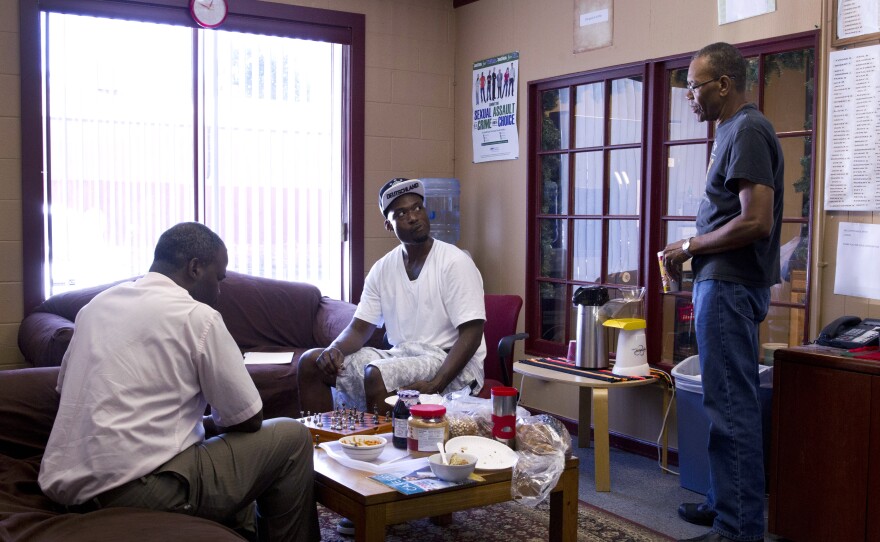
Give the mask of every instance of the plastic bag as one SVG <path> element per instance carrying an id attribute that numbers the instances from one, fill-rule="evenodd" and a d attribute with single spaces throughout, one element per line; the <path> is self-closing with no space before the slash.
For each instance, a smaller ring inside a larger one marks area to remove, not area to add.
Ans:
<path id="1" fill-rule="evenodd" d="M 517 422 L 516 446 L 519 459 L 512 472 L 511 496 L 515 501 L 530 507 L 535 507 L 546 499 L 550 492 L 556 485 L 565 467 L 566 456 L 571 453 L 571 437 L 561 422 L 549 415 L 539 415 L 521 418 Z"/>
<path id="2" fill-rule="evenodd" d="M 449 437 L 453 438 L 461 436 L 481 436 L 487 438 L 493 438 L 492 433 L 493 424 L 492 417 L 492 399 L 485 399 L 464 394 L 451 393 L 444 396 L 442 404 L 447 408 L 446 416 L 449 423 Z M 516 413 L 518 419 L 530 416 L 530 412 L 523 407 L 517 406 Z"/>

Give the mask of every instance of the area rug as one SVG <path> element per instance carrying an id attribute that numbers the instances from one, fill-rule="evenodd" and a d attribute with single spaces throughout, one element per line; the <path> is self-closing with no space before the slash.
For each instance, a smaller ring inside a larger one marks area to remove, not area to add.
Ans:
<path id="1" fill-rule="evenodd" d="M 432 524 L 429 519 L 416 520 L 405 523 L 389 526 L 386 532 L 386 542 L 535 542 L 548 540 L 549 504 L 543 503 L 534 509 L 512 502 L 508 502 L 454 513 L 452 524 L 442 527 Z M 667 537 L 607 512 L 579 503 L 577 542 L 655 542 L 672 540 Z M 334 529 L 340 516 L 319 505 L 319 520 L 323 542 L 351 542 L 354 538 L 341 535 Z"/>

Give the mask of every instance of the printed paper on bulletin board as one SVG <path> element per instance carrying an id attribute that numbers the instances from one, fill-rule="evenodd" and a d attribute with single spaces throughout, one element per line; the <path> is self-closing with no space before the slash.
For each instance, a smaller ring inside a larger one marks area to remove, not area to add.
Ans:
<path id="1" fill-rule="evenodd" d="M 877 173 L 880 169 L 880 116 L 877 111 L 880 104 L 880 44 L 832 51 L 829 56 L 827 102 L 825 189 L 824 195 L 825 210 L 856 211 L 880 211 L 880 177 Z"/>
<path id="2" fill-rule="evenodd" d="M 850 44 L 880 39 L 880 6 L 876 0 L 834 0 L 835 8 L 833 12 L 836 33 L 832 43 L 832 47 L 838 47 Z"/>
<path id="3" fill-rule="evenodd" d="M 574 0 L 574 15 L 573 52 L 577 53 L 612 45 L 613 31 L 613 0 Z"/>

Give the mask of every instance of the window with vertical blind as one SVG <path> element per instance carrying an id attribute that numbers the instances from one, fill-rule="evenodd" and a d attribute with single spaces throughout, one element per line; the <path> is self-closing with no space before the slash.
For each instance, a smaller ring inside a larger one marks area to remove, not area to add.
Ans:
<path id="1" fill-rule="evenodd" d="M 42 175 L 22 176 L 30 197 L 40 198 L 40 217 L 24 217 L 37 231 L 25 231 L 25 239 L 41 239 L 42 250 L 26 259 L 26 283 L 31 279 L 27 267 L 40 269 L 41 284 L 27 286 L 26 304 L 67 289 L 80 288 L 142 274 L 149 268 L 156 239 L 169 226 L 188 219 L 203 222 L 223 237 L 229 251 L 229 269 L 254 275 L 313 283 L 326 295 L 337 298 L 356 296 L 362 282 L 362 235 L 355 237 L 347 226 L 362 210 L 363 139 L 348 138 L 354 128 L 362 133 L 362 107 L 352 104 L 363 92 L 363 16 L 354 18 L 356 28 L 329 30 L 317 22 L 328 12 L 242 0 L 220 30 L 200 30 L 189 20 L 185 2 L 168 2 L 173 9 L 132 1 L 110 2 L 99 8 L 92 2 L 75 0 L 68 5 L 42 1 L 36 13 L 40 56 L 35 59 L 23 50 L 23 62 L 38 62 L 43 100 L 38 120 L 22 112 L 30 130 L 42 132 Z"/>
<path id="2" fill-rule="evenodd" d="M 570 299 L 577 287 L 598 284 L 608 287 L 612 298 L 632 295 L 632 287 L 645 289 L 641 312 L 648 322 L 648 347 L 651 363 L 670 366 L 697 352 L 693 329 L 689 271 L 686 266 L 683 291 L 663 294 L 656 255 L 667 243 L 694 235 L 696 213 L 704 192 L 706 170 L 715 126 L 698 122 L 688 103 L 685 89 L 687 69 L 693 53 L 676 57 L 533 82 L 529 86 L 529 201 L 526 326 L 530 336 L 525 349 L 543 355 L 566 356 L 568 341 L 576 339 L 576 311 Z M 804 343 L 808 320 L 811 195 L 813 183 L 813 163 L 817 32 L 807 33 L 739 46 L 748 62 L 747 100 L 756 103 L 773 124 L 785 152 L 786 180 L 781 254 L 783 283 L 772 288 L 771 310 L 761 329 L 761 342 Z M 613 352 L 617 340 L 609 330 L 608 348 Z"/>

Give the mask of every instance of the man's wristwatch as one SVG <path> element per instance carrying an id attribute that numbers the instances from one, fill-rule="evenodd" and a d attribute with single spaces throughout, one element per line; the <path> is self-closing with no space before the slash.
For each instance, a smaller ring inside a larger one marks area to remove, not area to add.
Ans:
<path id="1" fill-rule="evenodd" d="M 693 254 L 689 251 L 690 244 L 693 237 L 690 237 L 684 241 L 680 248 L 689 258 L 693 258 Z"/>

